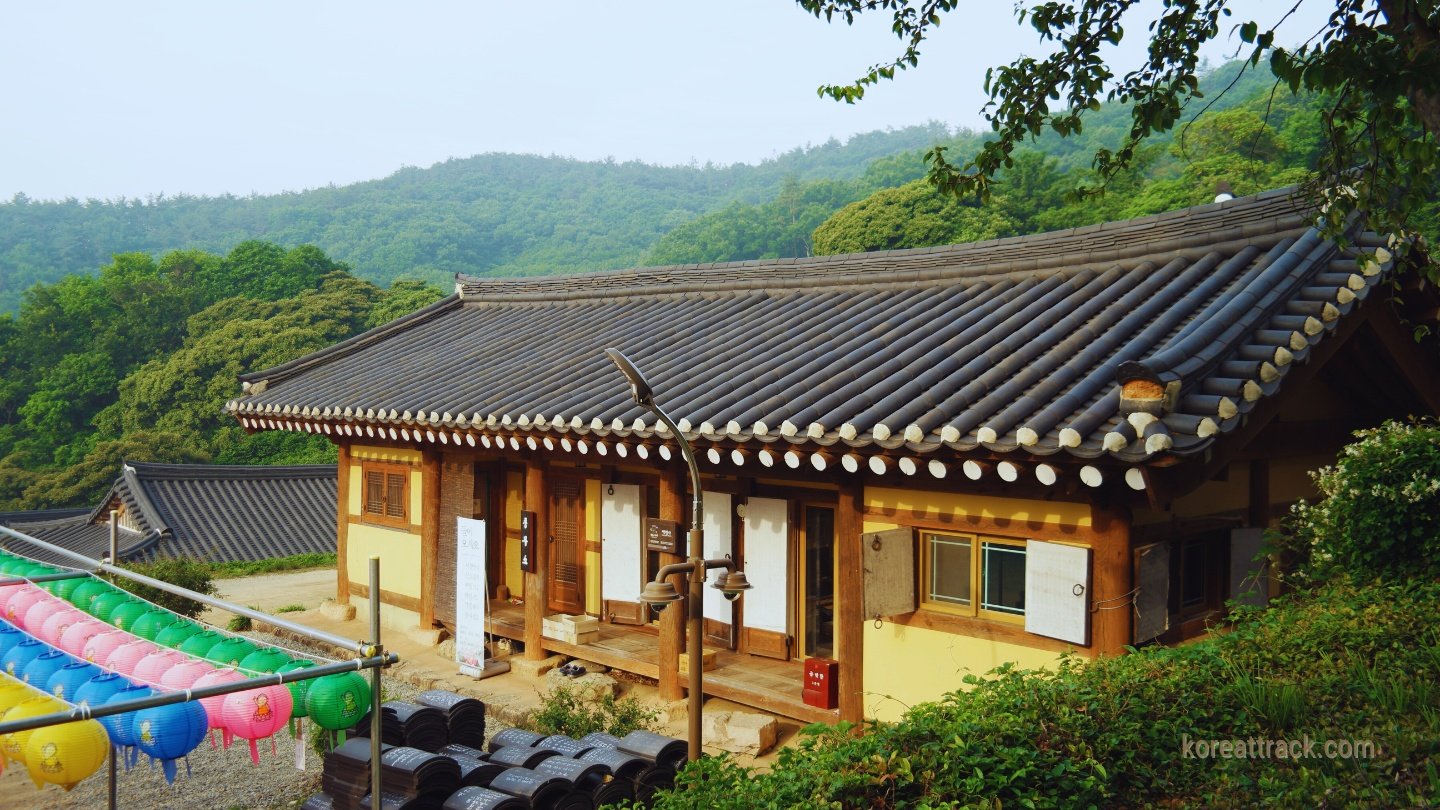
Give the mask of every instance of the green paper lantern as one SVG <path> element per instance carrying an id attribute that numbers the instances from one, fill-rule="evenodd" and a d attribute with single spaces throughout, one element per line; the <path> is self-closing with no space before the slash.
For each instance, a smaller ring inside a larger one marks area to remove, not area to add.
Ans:
<path id="1" fill-rule="evenodd" d="M 277 649 L 269 647 L 262 647 L 251 653 L 239 661 L 238 668 L 244 671 L 258 673 L 274 673 L 281 666 L 292 660 L 289 655 Z"/>
<path id="2" fill-rule="evenodd" d="M 193 636 L 202 632 L 202 628 L 196 623 L 181 619 L 161 628 L 153 640 L 161 646 L 179 650 L 184 642 Z"/>
<path id="3" fill-rule="evenodd" d="M 102 621 L 109 622 L 111 614 L 117 607 L 133 599 L 129 594 L 121 590 L 112 588 L 97 592 L 89 601 L 88 607 L 82 603 L 82 597 L 89 585 L 77 589 L 72 601 L 77 605 Z"/>
<path id="4" fill-rule="evenodd" d="M 54 593 L 62 599 L 70 600 L 72 594 L 80 585 L 93 580 L 93 577 L 83 576 L 57 581 Z"/>
<path id="5" fill-rule="evenodd" d="M 320 727 L 330 730 L 344 730 L 354 727 L 370 708 L 371 690 L 366 678 L 358 672 L 344 672 L 311 680 L 305 699 L 305 713 Z"/>
<path id="6" fill-rule="evenodd" d="M 309 687 L 314 680 L 301 680 L 285 684 L 292 694 L 293 702 L 292 718 L 299 718 L 307 716 L 307 712 L 305 708 L 305 703 Z M 305 659 L 294 659 L 289 662 L 278 667 L 275 672 L 281 674 L 295 670 L 309 668 L 315 666 L 315 662 Z"/>
<path id="7" fill-rule="evenodd" d="M 98 579 L 91 578 L 78 581 L 68 595 L 62 596 L 79 608 L 93 614 L 92 609 L 95 600 L 102 596 L 115 590 L 112 586 Z"/>
<path id="8" fill-rule="evenodd" d="M 219 666 L 238 667 L 241 660 L 258 650 L 257 645 L 243 638 L 235 637 L 229 637 L 215 644 L 203 657 Z"/>
<path id="9" fill-rule="evenodd" d="M 151 609 L 150 605 L 138 599 L 131 598 L 115 607 L 110 613 L 106 620 L 119 629 L 130 631 L 135 620 Z"/>
<path id="10" fill-rule="evenodd" d="M 183 653 L 194 657 L 203 658 L 207 657 L 209 650 L 226 637 L 214 630 L 205 630 L 191 636 L 182 643 L 178 649 Z"/>
<path id="11" fill-rule="evenodd" d="M 131 633 L 143 639 L 153 641 L 160 631 L 176 621 L 177 616 L 166 609 L 155 607 L 138 616 L 128 628 Z"/>

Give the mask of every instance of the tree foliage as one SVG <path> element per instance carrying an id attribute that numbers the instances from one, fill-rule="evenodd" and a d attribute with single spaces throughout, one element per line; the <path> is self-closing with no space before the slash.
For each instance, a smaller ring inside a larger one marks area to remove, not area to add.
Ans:
<path id="1" fill-rule="evenodd" d="M 1106 100 L 1126 106 L 1129 125 L 1112 141 L 1093 150 L 1094 182 L 1083 190 L 1095 192 L 1133 167 L 1148 137 L 1173 130 L 1202 96 L 1200 47 L 1234 28 L 1249 51 L 1247 65 L 1253 68 L 1266 61 L 1280 85 L 1292 93 L 1315 92 L 1326 100 L 1318 121 L 1322 147 L 1307 183 L 1332 233 L 1356 210 L 1367 212 L 1373 228 L 1408 235 L 1434 196 L 1440 159 L 1440 5 L 1432 0 L 1335 0 L 1335 10 L 1322 29 L 1298 46 L 1277 43 L 1274 25 L 1252 20 L 1230 25 L 1234 0 L 1170 0 L 1149 27 L 1147 55 L 1142 65 L 1120 76 L 1106 60 L 1105 49 L 1120 42 L 1142 12 L 1132 0 L 1050 1 L 1016 5 L 1019 21 L 1034 28 L 1050 52 L 1040 57 L 1025 56 L 986 72 L 984 87 L 990 98 L 983 111 L 994 133 L 978 152 L 953 162 L 942 147 L 928 153 L 931 181 L 963 198 L 988 195 L 1023 143 L 1049 132 L 1065 137 L 1079 134 Z M 873 66 L 853 82 L 819 87 L 819 94 L 850 103 L 863 99 L 866 89 L 918 64 L 927 33 L 961 5 L 955 0 L 797 0 L 803 8 L 828 21 L 838 16 L 848 23 L 867 11 L 887 14 L 904 49 L 893 61 Z"/>

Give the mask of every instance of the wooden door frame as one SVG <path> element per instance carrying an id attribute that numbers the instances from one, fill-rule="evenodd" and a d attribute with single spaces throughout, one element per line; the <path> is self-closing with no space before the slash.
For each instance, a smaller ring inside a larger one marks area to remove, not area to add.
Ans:
<path id="1" fill-rule="evenodd" d="M 545 526 L 545 542 L 551 546 L 544 575 L 546 579 L 546 610 L 585 615 L 586 595 L 586 499 L 586 476 L 568 470 L 560 471 L 553 467 L 547 472 L 547 522 Z M 555 541 L 555 534 L 557 511 L 555 504 L 557 484 L 570 481 L 575 482 L 577 493 L 575 557 L 576 580 L 575 584 L 576 601 L 572 606 L 556 602 L 558 591 L 554 578 L 558 557 Z"/>
<path id="2" fill-rule="evenodd" d="M 836 523 L 838 512 L 835 502 L 824 502 L 809 500 L 792 500 L 792 508 L 795 512 L 792 533 L 793 543 L 792 570 L 796 572 L 789 590 L 792 596 L 791 623 L 794 630 L 791 648 L 792 660 L 803 660 L 811 655 L 805 651 L 805 637 L 808 626 L 805 618 L 806 578 L 805 557 L 808 551 L 808 534 L 805 519 L 807 510 L 811 508 L 829 509 L 832 514 L 831 544 L 832 548 L 832 633 L 829 658 L 835 659 L 836 641 L 833 628 L 835 620 L 835 587 L 838 582 L 838 536 Z"/>

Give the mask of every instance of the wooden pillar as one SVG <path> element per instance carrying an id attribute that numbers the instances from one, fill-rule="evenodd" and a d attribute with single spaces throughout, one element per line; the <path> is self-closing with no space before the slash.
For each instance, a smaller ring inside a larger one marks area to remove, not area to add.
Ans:
<path id="1" fill-rule="evenodd" d="M 349 511 L 350 468 L 351 464 L 349 446 L 346 442 L 337 445 L 337 499 L 336 522 L 337 588 L 336 603 L 342 605 L 348 605 L 350 601 L 349 578 L 347 558 Z"/>
<path id="2" fill-rule="evenodd" d="M 535 514 L 531 552 L 535 571 L 523 573 L 524 581 L 525 621 L 524 630 L 525 658 L 529 660 L 543 660 L 546 656 L 543 646 L 543 620 L 546 613 L 546 579 L 548 566 L 549 548 L 548 493 L 544 469 L 537 459 L 528 459 L 525 470 L 524 509 Z"/>
<path id="3" fill-rule="evenodd" d="M 662 700 L 675 701 L 685 697 L 686 691 L 679 672 L 679 656 L 685 648 L 685 611 L 681 602 L 664 609 L 660 615 L 659 650 L 659 693 Z M 686 474 L 680 465 L 673 465 L 661 471 L 659 493 L 659 519 L 676 521 L 681 527 L 680 534 L 685 537 Z M 684 556 L 660 553 L 660 566 L 686 561 Z M 685 593 L 687 586 L 684 576 L 675 576 L 670 579 L 680 593 Z"/>
<path id="4" fill-rule="evenodd" d="M 435 602 L 434 595 L 438 574 L 437 567 L 439 542 L 440 490 L 440 460 L 437 451 L 422 451 L 421 476 L 422 498 L 421 525 L 420 584 L 420 618 L 419 625 L 422 630 L 432 628 L 435 622 Z"/>
<path id="5" fill-rule="evenodd" d="M 840 486 L 836 511 L 836 535 L 838 543 L 838 567 L 836 629 L 837 650 L 839 658 L 838 672 L 839 714 L 841 720 L 859 724 L 864 720 L 863 691 L 864 623 L 863 608 L 863 560 L 861 546 L 863 531 L 863 486 L 860 481 L 846 479 Z"/>
<path id="6" fill-rule="evenodd" d="M 1133 599 L 1134 577 L 1130 541 L 1130 512 L 1124 505 L 1093 504 L 1091 535 L 1093 568 L 1092 581 L 1092 636 L 1093 650 L 1097 656 L 1121 654 L 1133 639 Z"/>
<path id="7" fill-rule="evenodd" d="M 1269 461 L 1265 459 L 1253 459 L 1249 465 L 1249 504 L 1247 512 L 1249 526 L 1256 528 L 1267 528 L 1270 521 L 1270 476 Z"/>

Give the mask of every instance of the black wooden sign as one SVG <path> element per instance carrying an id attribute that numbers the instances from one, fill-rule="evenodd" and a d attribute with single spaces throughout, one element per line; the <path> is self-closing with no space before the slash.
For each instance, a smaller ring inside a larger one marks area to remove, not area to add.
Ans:
<path id="1" fill-rule="evenodd" d="M 647 518 L 645 522 L 645 538 L 647 550 L 674 554 L 682 556 L 687 554 L 685 539 L 681 534 L 679 524 L 675 521 Z"/>
<path id="2" fill-rule="evenodd" d="M 520 567 L 522 571 L 532 573 L 536 571 L 534 558 L 536 525 L 536 513 L 531 511 L 521 511 L 520 541 Z"/>

